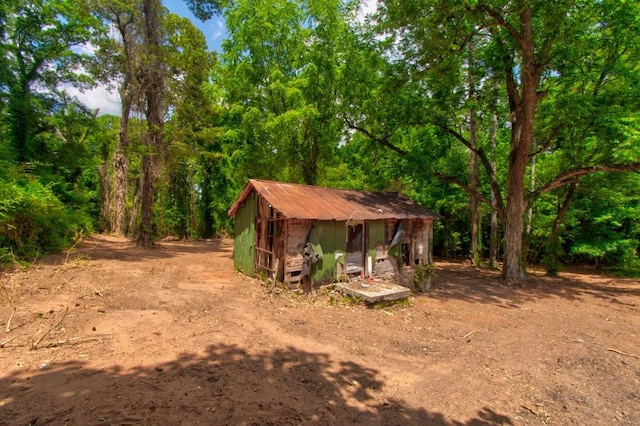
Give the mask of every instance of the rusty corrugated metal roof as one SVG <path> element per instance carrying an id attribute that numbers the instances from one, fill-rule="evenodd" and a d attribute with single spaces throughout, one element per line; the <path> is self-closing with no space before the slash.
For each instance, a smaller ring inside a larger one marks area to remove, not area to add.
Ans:
<path id="1" fill-rule="evenodd" d="M 234 216 L 238 208 L 249 194 L 254 190 L 266 199 L 268 203 L 285 217 L 294 219 L 342 220 L 361 220 L 426 218 L 439 219 L 440 215 L 418 205 L 406 197 L 396 193 L 378 193 L 350 190 L 336 189 L 289 183 L 251 179 L 228 212 L 229 216 Z"/>

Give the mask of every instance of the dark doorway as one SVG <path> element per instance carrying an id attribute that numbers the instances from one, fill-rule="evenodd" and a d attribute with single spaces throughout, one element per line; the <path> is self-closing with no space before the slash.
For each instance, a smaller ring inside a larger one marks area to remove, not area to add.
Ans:
<path id="1" fill-rule="evenodd" d="M 348 275 L 359 274 L 364 271 L 364 224 L 360 223 L 347 226 L 347 236 L 346 259 L 346 272 Z"/>

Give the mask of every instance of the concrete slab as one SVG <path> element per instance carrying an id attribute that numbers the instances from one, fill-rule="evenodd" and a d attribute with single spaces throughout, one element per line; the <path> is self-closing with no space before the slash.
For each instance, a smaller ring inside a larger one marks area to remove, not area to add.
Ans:
<path id="1" fill-rule="evenodd" d="M 352 281 L 344 283 L 337 283 L 336 288 L 344 293 L 355 297 L 359 297 L 368 303 L 374 303 L 382 301 L 389 301 L 398 300 L 406 298 L 410 295 L 410 289 L 399 285 L 385 282 Z"/>

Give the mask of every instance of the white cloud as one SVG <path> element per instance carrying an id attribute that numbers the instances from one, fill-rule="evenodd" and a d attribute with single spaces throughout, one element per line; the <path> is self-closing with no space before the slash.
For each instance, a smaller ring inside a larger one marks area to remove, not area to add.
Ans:
<path id="1" fill-rule="evenodd" d="M 72 50 L 78 53 L 88 55 L 94 55 L 97 50 L 98 50 L 97 46 L 96 46 L 89 42 L 78 45 L 72 47 Z"/>
<path id="2" fill-rule="evenodd" d="M 211 31 L 213 39 L 221 38 L 226 32 L 225 22 L 221 19 L 217 19 L 209 24 L 209 30 Z"/>
<path id="3" fill-rule="evenodd" d="M 360 9 L 363 14 L 366 15 L 376 12 L 377 8 L 377 0 L 362 0 L 360 4 Z"/>
<path id="4" fill-rule="evenodd" d="M 205 36 L 207 40 L 207 45 L 210 50 L 221 51 L 221 44 L 223 39 L 227 34 L 224 18 L 217 16 L 210 21 L 205 24 L 196 25 L 198 26 Z"/>
<path id="5" fill-rule="evenodd" d="M 111 114 L 112 115 L 121 115 L 121 101 L 118 93 L 114 90 L 110 90 L 107 85 L 99 85 L 91 89 L 82 90 L 64 83 L 61 88 L 66 91 L 68 95 L 76 98 L 90 110 L 99 109 L 99 115 Z M 98 48 L 94 45 L 90 43 L 85 43 L 73 47 L 72 50 L 78 53 L 91 56 L 95 54 Z M 76 69 L 76 74 L 87 74 L 86 69 L 81 66 Z"/>
<path id="6" fill-rule="evenodd" d="M 69 87 L 65 88 L 66 92 L 71 96 L 75 97 L 89 109 L 99 109 L 99 115 L 109 114 L 114 115 L 121 115 L 121 101 L 119 95 L 116 90 L 111 90 L 105 85 L 101 85 L 91 89 L 82 91 L 74 87 Z"/>
<path id="7" fill-rule="evenodd" d="M 377 0 L 360 0 L 359 10 L 356 16 L 356 21 L 361 23 L 365 22 L 366 18 L 373 14 L 377 11 Z"/>

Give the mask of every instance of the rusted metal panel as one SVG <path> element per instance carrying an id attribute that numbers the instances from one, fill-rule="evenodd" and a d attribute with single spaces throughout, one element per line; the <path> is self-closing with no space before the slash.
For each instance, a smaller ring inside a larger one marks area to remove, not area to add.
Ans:
<path id="1" fill-rule="evenodd" d="M 414 219 L 419 218 L 440 219 L 439 215 L 430 210 L 420 206 L 400 194 L 394 193 L 378 193 L 350 190 L 335 189 L 306 185 L 251 179 L 229 211 L 229 216 L 235 216 L 238 208 L 249 194 L 254 191 L 261 195 L 269 204 L 286 218 L 293 219 L 348 221 L 377 220 L 393 218 L 398 219 Z"/>

